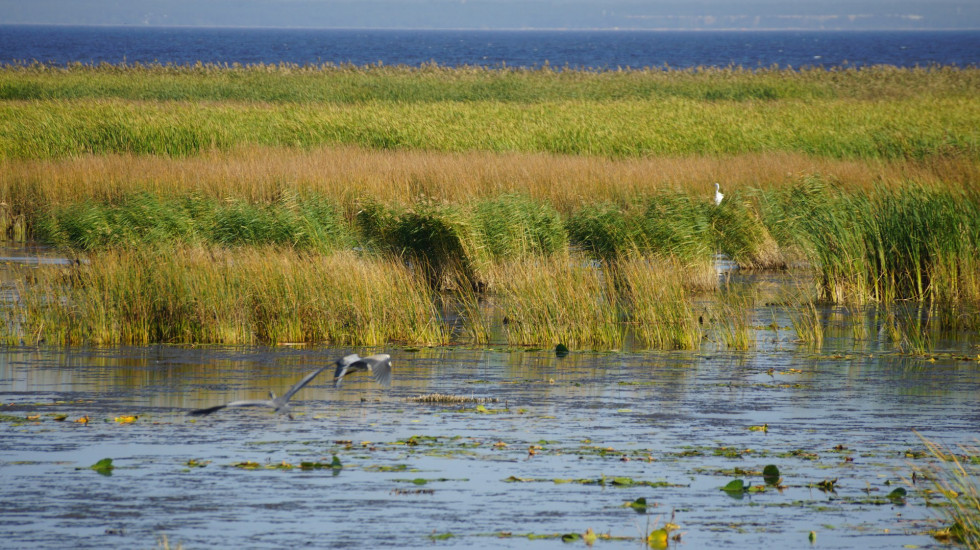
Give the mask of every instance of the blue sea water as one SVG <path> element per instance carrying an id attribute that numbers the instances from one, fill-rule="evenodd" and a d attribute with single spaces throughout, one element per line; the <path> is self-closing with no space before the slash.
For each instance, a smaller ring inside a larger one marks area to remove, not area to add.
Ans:
<path id="1" fill-rule="evenodd" d="M 196 62 L 223 64 L 291 63 L 296 64 L 374 64 L 418 66 L 422 64 L 528 67 L 544 66 L 595 69 L 662 67 L 686 68 L 700 66 L 782 67 L 891 65 L 905 67 L 933 65 L 980 66 L 980 31 L 715 31 L 695 32 L 673 31 L 477 31 L 345 30 L 143 27 L 0 26 L 0 64 L 40 61 L 47 63 L 139 63 L 192 64 Z"/>

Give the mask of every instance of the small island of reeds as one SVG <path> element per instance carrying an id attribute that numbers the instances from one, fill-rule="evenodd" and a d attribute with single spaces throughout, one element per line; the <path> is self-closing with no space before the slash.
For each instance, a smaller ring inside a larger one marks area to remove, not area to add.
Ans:
<path id="1" fill-rule="evenodd" d="M 0 67 L 0 233 L 4 239 L 37 241 L 76 260 L 69 265 L 25 270 L 6 284 L 13 290 L 0 322 L 6 342 L 66 344 L 220 343 L 233 344 L 319 343 L 360 345 L 482 343 L 501 338 L 513 345 L 608 349 L 625 347 L 698 349 L 709 332 L 734 349 L 746 349 L 747 312 L 755 301 L 723 289 L 715 265 L 721 256 L 745 270 L 789 272 L 798 280 L 796 329 L 802 341 L 819 341 L 821 328 L 811 319 L 814 303 L 877 307 L 898 341 L 923 346 L 923 329 L 901 314 L 909 303 L 927 311 L 931 329 L 975 332 L 980 323 L 980 70 L 973 68 L 646 69 L 605 71 L 448 67 L 69 65 L 30 64 Z M 726 195 L 720 205 L 713 201 L 715 181 Z"/>

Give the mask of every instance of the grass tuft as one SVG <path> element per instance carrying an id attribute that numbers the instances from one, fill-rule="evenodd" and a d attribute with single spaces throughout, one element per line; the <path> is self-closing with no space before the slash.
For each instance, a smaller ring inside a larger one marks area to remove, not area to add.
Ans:
<path id="1" fill-rule="evenodd" d="M 317 253 L 304 254 L 261 247 L 238 250 L 192 248 L 164 251 L 141 251 L 125 250 L 106 252 L 67 271 L 56 269 L 41 270 L 17 283 L 17 303 L 6 312 L 2 326 L 5 341 L 56 344 L 135 345 L 159 342 L 186 343 L 269 344 L 292 342 L 318 342 L 347 345 L 379 345 L 393 341 L 433 344 L 446 341 L 445 329 L 438 321 L 431 291 L 399 263 L 386 258 L 363 257 L 347 252 L 324 255 Z"/>

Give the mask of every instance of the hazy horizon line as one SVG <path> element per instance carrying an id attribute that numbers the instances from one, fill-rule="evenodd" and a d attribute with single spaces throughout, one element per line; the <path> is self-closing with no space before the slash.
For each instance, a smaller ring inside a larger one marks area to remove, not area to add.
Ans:
<path id="1" fill-rule="evenodd" d="M 676 28 L 666 27 L 657 28 L 637 27 L 498 27 L 494 28 L 478 27 L 351 27 L 339 26 L 334 27 L 314 26 L 231 25 L 195 25 L 119 24 L 73 23 L 22 23 L 0 23 L 0 27 L 28 26 L 45 27 L 139 28 L 178 28 L 201 29 L 310 30 L 403 31 L 469 31 L 492 32 L 500 31 L 509 32 L 534 31 L 574 32 L 581 31 L 595 32 L 599 31 L 618 32 L 798 32 L 905 32 L 909 33 L 924 32 L 980 32 L 980 27 L 888 28 L 877 27 L 855 28 L 767 27 Z"/>

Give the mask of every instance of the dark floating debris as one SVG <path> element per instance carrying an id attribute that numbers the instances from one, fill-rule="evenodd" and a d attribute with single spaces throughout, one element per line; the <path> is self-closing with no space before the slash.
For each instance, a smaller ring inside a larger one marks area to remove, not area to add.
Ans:
<path id="1" fill-rule="evenodd" d="M 464 396 L 447 394 L 431 393 L 407 398 L 408 401 L 420 403 L 497 403 L 499 399 L 492 397 L 482 397 Z"/>

